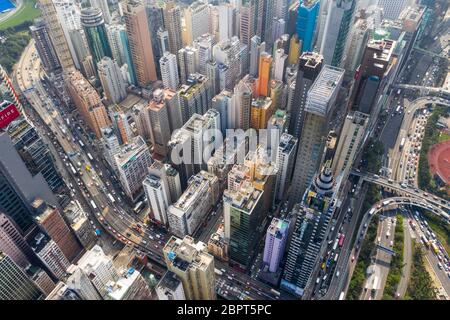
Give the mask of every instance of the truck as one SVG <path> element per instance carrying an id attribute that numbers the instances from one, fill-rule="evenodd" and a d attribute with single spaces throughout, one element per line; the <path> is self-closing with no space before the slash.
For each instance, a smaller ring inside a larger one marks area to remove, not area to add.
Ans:
<path id="1" fill-rule="evenodd" d="M 90 203 L 93 209 L 97 209 L 97 207 L 94 201 L 92 200 L 90 200 Z"/>
<path id="2" fill-rule="evenodd" d="M 109 193 L 107 195 L 109 199 L 113 204 L 115 201 L 114 197 Z"/>
<path id="3" fill-rule="evenodd" d="M 437 255 L 439 253 L 439 249 L 435 243 L 432 243 L 431 246 L 433 250 L 433 252 Z"/>
<path id="4" fill-rule="evenodd" d="M 339 300 L 344 300 L 345 296 L 345 292 L 343 291 L 342 291 L 339 296 Z"/>
<path id="5" fill-rule="evenodd" d="M 337 249 L 338 243 L 338 239 L 336 239 L 333 246 L 332 250 L 335 251 Z"/>
<path id="6" fill-rule="evenodd" d="M 69 166 L 73 174 L 75 175 L 77 172 L 72 164 L 69 164 Z"/>
<path id="7" fill-rule="evenodd" d="M 374 214 L 375 210 L 375 208 L 372 208 L 369 212 L 369 216 L 372 216 Z"/>
<path id="8" fill-rule="evenodd" d="M 406 140 L 406 139 L 407 138 L 403 137 L 399 146 L 399 150 L 402 150 L 405 144 Z"/>
<path id="9" fill-rule="evenodd" d="M 339 239 L 339 244 L 338 242 L 339 247 L 342 247 L 345 239 L 345 234 L 342 234 Z"/>
<path id="10" fill-rule="evenodd" d="M 216 270 L 214 270 L 216 274 L 220 276 L 223 275 L 223 272 L 216 268 L 214 269 Z"/>
<path id="11" fill-rule="evenodd" d="M 92 156 L 88 151 L 87 155 L 90 161 L 93 161 L 93 157 Z"/>
<path id="12" fill-rule="evenodd" d="M 80 140 L 78 140 L 79 143 L 81 147 L 84 147 L 84 143 Z"/>

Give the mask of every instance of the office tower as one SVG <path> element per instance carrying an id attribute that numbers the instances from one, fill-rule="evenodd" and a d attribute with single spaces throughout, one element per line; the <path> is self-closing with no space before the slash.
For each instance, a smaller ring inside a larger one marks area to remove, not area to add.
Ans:
<path id="1" fill-rule="evenodd" d="M 211 60 L 206 63 L 206 75 L 211 82 L 211 90 L 213 95 L 217 94 L 221 91 L 220 88 L 220 78 L 218 66 L 219 66 L 217 62 L 213 60 Z"/>
<path id="2" fill-rule="evenodd" d="M 74 64 L 68 44 L 62 28 L 61 23 L 58 19 L 58 16 L 54 4 L 52 0 L 38 0 L 38 7 L 41 9 L 42 17 L 45 22 L 48 31 L 59 61 L 61 65 L 64 70 L 68 69 L 74 66 Z"/>
<path id="3" fill-rule="evenodd" d="M 360 64 L 363 53 L 369 38 L 369 34 L 370 34 L 367 19 L 358 19 L 353 26 L 350 34 L 348 43 L 345 64 L 346 73 L 347 72 L 352 75 L 356 72 L 357 68 Z"/>
<path id="4" fill-rule="evenodd" d="M 41 173 L 32 176 L 17 152 L 10 137 L 6 134 L 0 134 L 0 168 L 0 211 L 4 213 L 13 220 L 24 234 L 31 230 L 34 225 L 32 218 L 33 213 L 31 203 L 35 198 L 39 197 L 54 205 L 58 204 L 57 200 L 43 177 Z"/>
<path id="5" fill-rule="evenodd" d="M 159 29 L 157 33 L 157 37 L 160 51 L 159 53 L 161 57 L 163 56 L 165 52 L 170 52 L 169 49 L 169 34 L 167 30 Z"/>
<path id="6" fill-rule="evenodd" d="M 81 272 L 84 273 L 103 298 L 107 295 L 107 290 L 106 286 L 109 281 L 114 281 L 118 279 L 118 274 L 115 268 L 114 268 L 112 259 L 110 257 L 106 256 L 102 249 L 99 245 L 95 245 L 92 249 L 86 252 L 80 259 L 77 264 Z"/>
<path id="7" fill-rule="evenodd" d="M 179 50 L 183 47 L 182 38 L 181 15 L 181 11 L 179 7 L 175 5 L 173 1 L 167 3 L 163 11 L 164 21 L 164 25 L 168 32 L 169 45 L 169 49 L 170 53 L 177 55 Z"/>
<path id="8" fill-rule="evenodd" d="M 86 263 L 84 269 L 75 265 L 71 265 L 68 270 L 69 275 L 66 281 L 67 287 L 73 294 L 83 300 L 102 300 L 102 297 L 94 284 L 99 285 L 101 291 L 105 287 L 101 287 L 102 281 L 107 281 L 114 278 L 110 275 L 113 271 L 108 270 L 105 265 L 110 262 L 106 259 L 105 263 L 94 257 L 90 262 Z M 100 251 L 101 247 L 96 246 Z M 107 266 L 112 269 L 112 261 L 111 266 Z"/>
<path id="9" fill-rule="evenodd" d="M 324 66 L 307 93 L 306 102 L 303 112 L 303 124 L 300 138 L 298 144 L 299 145 L 293 177 L 289 202 L 290 208 L 302 198 L 303 194 L 312 180 L 314 175 L 320 167 L 322 154 L 329 129 L 329 122 L 334 110 L 336 100 L 343 78 L 344 70 L 342 69 L 329 66 Z"/>
<path id="10" fill-rule="evenodd" d="M 185 296 L 187 300 L 216 300 L 215 288 L 214 257 L 207 252 L 206 245 L 201 242 L 195 243 L 193 238 L 186 236 L 182 239 L 172 236 L 163 248 L 164 257 L 168 270 L 176 274 L 182 283 Z"/>
<path id="11" fill-rule="evenodd" d="M 70 96 L 80 114 L 93 132 L 94 132 L 97 138 L 101 138 L 101 129 L 111 125 L 105 108 L 97 92 L 87 80 L 83 76 L 79 71 L 71 70 L 67 75 L 66 80 L 65 78 L 67 88 Z"/>
<path id="12" fill-rule="evenodd" d="M 185 85 L 182 85 L 178 91 L 180 103 L 180 107 L 182 116 L 182 123 L 186 123 L 195 113 L 199 114 L 203 114 L 212 107 L 212 87 L 211 80 L 200 74 L 196 73 L 190 75 L 187 79 Z"/>
<path id="13" fill-rule="evenodd" d="M 378 89 L 391 63 L 396 42 L 391 40 L 386 39 L 384 40 L 371 40 L 367 45 L 364 51 L 361 64 L 355 77 L 355 82 L 353 94 L 354 97 L 352 109 L 360 111 L 367 114 L 371 114 L 372 107 L 375 101 L 375 97 Z"/>
<path id="14" fill-rule="evenodd" d="M 108 1 L 106 0 L 89 0 L 89 2 L 91 5 L 91 7 L 100 9 L 104 18 L 104 19 L 107 24 L 111 24 L 111 16 L 108 5 Z"/>
<path id="15" fill-rule="evenodd" d="M 152 47 L 152 37 L 150 33 L 145 5 L 135 0 L 128 0 L 123 7 L 124 16 L 128 38 L 128 44 L 131 52 L 131 56 L 138 85 L 142 87 L 147 86 L 150 82 L 158 80 L 155 66 L 154 55 Z"/>
<path id="16" fill-rule="evenodd" d="M 205 33 L 211 33 L 210 9 L 208 5 L 204 3 L 199 1 L 195 1 L 186 9 L 184 14 L 186 29 L 186 45 L 191 45 L 195 39 L 199 37 Z"/>
<path id="17" fill-rule="evenodd" d="M 291 108 L 291 115 L 289 129 L 289 133 L 298 139 L 300 138 L 304 121 L 304 111 L 306 104 L 308 92 L 322 69 L 323 63 L 323 56 L 314 52 L 304 52 L 298 60 L 298 67 L 295 85 Z"/>
<path id="18" fill-rule="evenodd" d="M 204 75 L 207 75 L 207 63 L 212 60 L 213 56 L 213 47 L 216 43 L 214 38 L 211 34 L 207 33 L 199 37 L 194 40 L 193 47 L 198 50 L 198 72 Z"/>
<path id="19" fill-rule="evenodd" d="M 158 297 L 158 300 L 186 300 L 185 294 L 183 289 L 183 285 L 182 283 L 176 274 L 168 270 L 163 276 L 156 287 L 156 293 Z"/>
<path id="20" fill-rule="evenodd" d="M 300 5 L 298 9 L 298 14 L 296 26 L 296 31 L 298 36 L 302 43 L 302 47 L 301 52 L 308 52 L 312 51 L 315 31 L 316 31 L 317 18 L 319 11 L 320 1 L 316 0 L 301 0 Z"/>
<path id="21" fill-rule="evenodd" d="M 287 62 L 288 65 L 293 65 L 298 63 L 299 56 L 300 56 L 302 42 L 299 39 L 297 34 L 295 34 L 291 37 L 290 41 Z"/>
<path id="22" fill-rule="evenodd" d="M 71 201 L 64 209 L 63 214 L 75 235 L 84 248 L 88 249 L 97 241 L 97 237 L 94 231 L 86 213 L 81 206 L 78 201 Z"/>
<path id="23" fill-rule="evenodd" d="M 284 20 L 287 21 L 288 15 L 289 6 L 291 1 L 287 0 L 275 0 L 273 1 L 274 9 L 273 16 Z"/>
<path id="24" fill-rule="evenodd" d="M 239 128 L 244 130 L 244 131 L 250 128 L 251 112 L 252 98 L 253 94 L 256 90 L 255 80 L 250 78 L 249 76 L 245 76 L 236 86 L 234 90 L 236 97 L 237 111 L 237 126 L 234 128 Z"/>
<path id="25" fill-rule="evenodd" d="M 160 182 L 162 186 L 162 193 L 164 193 L 169 205 L 176 201 L 182 194 L 181 187 L 180 177 L 177 171 L 169 164 L 165 164 L 159 161 L 155 161 L 149 168 L 148 171 L 149 175 L 156 177 Z M 147 196 L 147 201 L 151 201 L 149 199 Z"/>
<path id="26" fill-rule="evenodd" d="M 113 56 L 117 63 L 121 66 L 126 63 L 128 67 L 128 72 L 130 75 L 130 82 L 135 85 L 137 84 L 137 81 L 133 61 L 132 63 L 132 58 L 125 26 L 123 25 L 108 25 L 107 28 L 109 40 Z"/>
<path id="27" fill-rule="evenodd" d="M 286 65 L 286 61 L 288 57 L 285 53 L 283 49 L 277 49 L 275 52 L 273 65 L 272 72 L 272 79 L 280 81 L 283 81 L 284 77 L 284 72 Z"/>
<path id="28" fill-rule="evenodd" d="M 239 189 L 235 190 L 228 189 L 224 191 L 223 198 L 224 207 L 225 237 L 229 242 L 230 259 L 242 266 L 243 269 L 247 269 L 257 252 L 257 245 L 259 242 L 264 217 L 262 196 L 264 192 L 256 189 L 248 180 L 241 184 Z"/>
<path id="29" fill-rule="evenodd" d="M 54 290 L 56 286 L 55 282 L 51 279 L 47 272 L 42 269 L 38 267 L 36 267 L 29 265 L 25 270 L 25 271 L 28 276 L 37 286 L 44 294 L 46 296 L 48 296 Z"/>
<path id="30" fill-rule="evenodd" d="M 93 60 L 95 67 L 97 67 L 97 64 L 104 56 L 112 58 L 112 53 L 111 48 L 109 43 L 104 20 L 102 12 L 99 8 L 86 8 L 82 9 L 80 18 L 81 24 L 84 30 L 87 41 Z"/>
<path id="31" fill-rule="evenodd" d="M 124 80 L 120 69 L 116 61 L 108 57 L 103 57 L 97 64 L 97 68 L 98 74 L 104 93 L 109 104 L 116 104 L 120 102 L 125 99 L 127 95 L 126 88 L 126 84 Z"/>
<path id="32" fill-rule="evenodd" d="M 179 77 L 178 70 L 177 59 L 175 55 L 168 52 L 165 52 L 163 56 L 159 60 L 161 75 L 164 87 L 170 89 L 177 90 L 179 83 Z"/>
<path id="33" fill-rule="evenodd" d="M 164 187 L 164 183 L 163 179 L 155 175 L 149 174 L 143 182 L 143 186 L 149 206 L 150 210 L 149 217 L 155 222 L 164 225 L 168 225 L 167 211 L 170 204 L 170 194 L 167 194 L 167 191 Z"/>
<path id="34" fill-rule="evenodd" d="M 218 64 L 219 70 L 219 74 L 223 69 L 222 74 L 222 79 L 220 79 L 221 85 L 220 83 L 221 90 L 232 90 L 237 82 L 243 75 L 240 70 L 245 71 L 246 66 L 245 65 L 246 61 L 242 61 L 246 58 L 247 54 L 246 47 L 242 47 L 239 40 L 235 35 L 229 39 L 220 42 L 213 47 L 213 55 L 214 59 Z"/>
<path id="35" fill-rule="evenodd" d="M 52 43 L 51 42 L 49 34 L 44 22 L 41 20 L 36 20 L 33 25 L 29 27 L 31 35 L 35 42 L 35 46 L 41 60 L 43 66 L 46 72 L 50 73 L 60 68 L 61 66 Z"/>
<path id="36" fill-rule="evenodd" d="M 281 282 L 281 288 L 297 296 L 302 296 L 309 282 L 314 268 L 317 264 L 323 250 L 323 245 L 326 239 L 326 235 L 330 221 L 335 209 L 334 183 L 333 178 L 329 169 L 325 168 L 321 173 L 317 174 L 316 179 L 306 194 L 303 203 L 295 205 L 291 213 L 294 225 L 292 236 L 288 247 L 286 263 L 283 278 Z"/>
<path id="37" fill-rule="evenodd" d="M 250 61 L 249 74 L 254 78 L 258 77 L 259 65 L 260 60 L 260 56 L 262 52 L 265 52 L 265 42 L 261 43 L 261 40 L 259 36 L 255 36 L 251 38 L 250 43 Z"/>
<path id="38" fill-rule="evenodd" d="M 259 61 L 258 76 L 257 82 L 258 84 L 257 95 L 266 97 L 269 96 L 269 83 L 272 64 L 273 59 L 271 55 L 266 52 L 262 52 L 260 55 Z"/>
<path id="39" fill-rule="evenodd" d="M 154 62 L 156 67 L 158 78 L 162 77 L 161 76 L 159 65 L 159 61 L 163 54 L 161 53 L 160 44 L 158 40 L 158 31 L 164 28 L 163 13 L 163 9 L 159 3 L 145 2 L 146 9 L 149 28 L 152 39 L 152 49 L 154 57 Z"/>
<path id="40" fill-rule="evenodd" d="M 114 158 L 114 155 L 120 152 L 120 146 L 119 141 L 114 131 L 111 127 L 106 127 L 101 130 L 102 134 L 102 140 L 103 154 L 107 162 L 114 171 L 117 172 L 117 165 Z"/>
<path id="41" fill-rule="evenodd" d="M 187 79 L 190 74 L 194 74 L 199 70 L 198 61 L 198 49 L 196 48 L 187 46 L 183 48 L 178 51 L 178 64 L 180 71 L 180 79 L 182 84 L 186 84 Z"/>
<path id="42" fill-rule="evenodd" d="M 359 151 L 365 135 L 369 120 L 368 115 L 357 111 L 348 114 L 344 122 L 343 128 L 342 128 L 332 164 L 332 170 L 333 176 L 338 177 L 342 175 L 344 182 L 348 175 L 351 167 L 356 155 L 357 151 Z"/>
<path id="43" fill-rule="evenodd" d="M 133 268 L 128 268 L 130 269 L 124 271 L 121 277 L 116 281 L 111 281 L 107 283 L 107 290 L 108 292 L 105 298 L 107 300 L 151 300 L 151 294 L 149 286 L 147 282 L 141 274 L 141 273 Z"/>
<path id="44" fill-rule="evenodd" d="M 324 29 L 324 33 L 320 47 L 320 53 L 324 56 L 324 64 L 340 67 L 343 62 L 348 36 L 353 20 L 353 14 L 355 10 L 356 2 L 355 0 L 331 0 L 329 3 L 327 18 Z"/>
<path id="45" fill-rule="evenodd" d="M 168 108 L 165 102 L 166 95 L 163 89 L 158 89 L 153 92 L 153 99 L 149 103 L 147 109 L 148 117 L 150 128 L 150 139 L 152 146 L 152 152 L 164 157 L 168 154 L 168 147 L 167 145 L 171 137 L 171 133 L 169 121 L 169 115 Z M 168 92 L 169 94 L 174 92 Z"/>
<path id="46" fill-rule="evenodd" d="M 27 242 L 26 242 L 23 234 L 13 220 L 5 214 L 0 212 L 0 251 L 2 252 L 12 259 L 19 267 L 23 269 L 27 268 L 31 264 L 36 265 L 40 265 L 40 262 Z"/>
<path id="47" fill-rule="evenodd" d="M 0 300 L 36 300 L 42 298 L 43 295 L 37 286 L 11 258 L 4 253 L 0 251 Z"/>
<path id="48" fill-rule="evenodd" d="M 27 118 L 21 116 L 9 124 L 4 130 L 10 137 L 16 149 L 32 176 L 34 176 L 41 173 L 50 188 L 54 192 L 58 192 L 62 190 L 64 183 L 55 165 L 53 156 L 51 153 L 49 148 L 39 135 L 37 130 Z M 4 109 L 0 103 L 0 110 Z M 10 104 L 8 103 L 2 105 L 5 106 Z"/>
<path id="49" fill-rule="evenodd" d="M 378 0 L 377 6 L 383 9 L 383 19 L 395 20 L 398 19 L 401 13 L 405 8 L 408 4 L 409 0 L 398 0 L 394 1 L 388 0 Z"/>
<path id="50" fill-rule="evenodd" d="M 54 288 L 47 296 L 45 300 L 83 300 L 81 296 L 76 292 L 68 287 L 64 282 L 58 282 Z"/>
<path id="51" fill-rule="evenodd" d="M 127 196 L 133 201 L 141 195 L 142 191 L 142 181 L 146 178 L 148 167 L 152 164 L 152 159 L 148 148 L 144 140 L 139 136 L 132 139 L 129 143 L 120 147 L 119 153 L 115 154 L 114 157 L 116 162 L 119 175 L 119 179 L 124 190 Z"/>
<path id="52" fill-rule="evenodd" d="M 248 1 L 243 1 L 242 5 L 239 10 L 239 30 L 240 40 L 244 45 L 250 46 L 251 39 L 256 35 L 256 20 L 257 16 L 255 14 L 256 7 L 255 1 L 251 0 L 246 0 Z"/>
<path id="53" fill-rule="evenodd" d="M 269 118 L 271 117 L 274 111 L 272 101 L 270 97 L 260 97 L 253 100 L 251 106 L 251 114 L 250 127 L 254 129 L 266 129 Z"/>
<path id="54" fill-rule="evenodd" d="M 37 223 L 43 231 L 45 231 L 58 246 L 61 250 L 66 258 L 71 262 L 79 255 L 82 249 L 76 238 L 65 222 L 58 209 L 49 205 L 40 199 L 36 199 L 32 204 L 34 211 Z"/>
<path id="55" fill-rule="evenodd" d="M 276 157 L 276 161 L 277 175 L 275 185 L 275 196 L 276 200 L 280 201 L 284 199 L 288 193 L 288 189 L 290 182 L 294 166 L 295 158 L 297 147 L 298 139 L 286 133 L 281 134 Z"/>
<path id="56" fill-rule="evenodd" d="M 264 250 L 263 257 L 263 264 L 268 266 L 268 271 L 275 274 L 278 270 L 282 259 L 284 255 L 285 247 L 287 242 L 290 220 L 283 219 L 273 218 L 268 228 L 266 233 Z"/>
<path id="57" fill-rule="evenodd" d="M 64 278 L 66 275 L 67 270 L 70 265 L 70 263 L 56 242 L 43 232 L 42 232 L 37 229 L 35 229 L 31 234 L 27 235 L 29 244 L 35 253 L 40 259 L 45 266 L 53 275 L 55 277 L 60 280 Z"/>
<path id="58" fill-rule="evenodd" d="M 262 7 L 261 23 L 261 33 L 256 32 L 267 43 L 268 47 L 272 46 L 274 39 L 272 38 L 273 28 L 273 23 L 275 15 L 274 0 L 266 0 L 262 1 L 259 1 L 258 6 Z M 259 10 L 258 14 L 261 12 Z"/>
<path id="59" fill-rule="evenodd" d="M 217 95 L 212 99 L 212 108 L 218 111 L 220 115 L 220 120 L 221 126 L 220 130 L 224 136 L 226 133 L 226 129 L 232 129 L 237 127 L 236 123 L 237 121 L 237 117 L 235 105 L 235 97 L 233 93 L 227 90 L 223 90 Z"/>
<path id="60" fill-rule="evenodd" d="M 290 5 L 288 11 L 286 21 L 286 33 L 290 35 L 292 37 L 295 33 L 296 35 L 296 26 L 299 8 L 301 2 L 299 1 L 293 1 Z"/>
<path id="61" fill-rule="evenodd" d="M 235 10 L 231 4 L 227 3 L 223 3 L 218 6 L 219 20 L 219 41 L 227 40 L 233 36 L 233 28 L 235 13 L 234 9 Z"/>
<path id="62" fill-rule="evenodd" d="M 168 112 L 170 129 L 171 134 L 175 130 L 181 128 L 182 124 L 183 124 L 182 120 L 182 116 L 180 104 L 180 100 L 178 91 L 168 89 L 163 90 L 164 96 L 164 103 L 166 106 Z"/>

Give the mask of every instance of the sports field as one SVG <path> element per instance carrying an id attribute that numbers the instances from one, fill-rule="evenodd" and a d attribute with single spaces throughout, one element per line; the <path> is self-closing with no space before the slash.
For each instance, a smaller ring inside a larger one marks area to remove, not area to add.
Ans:
<path id="1" fill-rule="evenodd" d="M 433 174 L 438 174 L 444 182 L 448 185 L 450 184 L 450 141 L 445 141 L 432 146 L 428 153 L 428 160 L 430 169 Z"/>
<path id="2" fill-rule="evenodd" d="M 0 30 L 15 26 L 20 24 L 26 21 L 32 21 L 40 15 L 40 10 L 35 7 L 36 3 L 36 0 L 22 0 L 23 4 L 20 8 L 16 9 L 16 10 L 4 20 L 1 18 L 11 13 L 10 12 L 0 13 Z M 6 5 L 6 1 L 10 4 L 9 0 L 0 0 L 0 7 Z"/>

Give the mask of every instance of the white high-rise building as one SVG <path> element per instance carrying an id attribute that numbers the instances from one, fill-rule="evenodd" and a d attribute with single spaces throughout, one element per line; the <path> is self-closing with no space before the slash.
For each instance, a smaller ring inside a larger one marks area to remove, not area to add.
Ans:
<path id="1" fill-rule="evenodd" d="M 102 300 L 102 297 L 97 290 L 93 283 L 90 279 L 92 276 L 92 281 L 96 281 L 100 279 L 95 277 L 95 273 L 85 273 L 81 267 L 75 265 L 71 265 L 68 270 L 68 273 L 71 275 L 67 278 L 66 283 L 67 287 L 78 294 L 83 300 Z M 85 269 L 89 271 L 89 268 Z"/>
<path id="2" fill-rule="evenodd" d="M 108 57 L 103 57 L 97 64 L 97 68 L 99 77 L 101 82 L 104 93 L 109 104 L 116 104 L 120 102 L 125 99 L 127 95 L 126 88 L 126 83 L 123 77 L 119 66 L 118 66 L 117 62 Z"/>
<path id="3" fill-rule="evenodd" d="M 183 48 L 178 51 L 178 64 L 180 72 L 180 79 L 182 84 L 186 84 L 186 81 L 190 74 L 196 73 L 199 69 L 198 62 L 199 58 L 198 57 L 198 49 L 188 46 Z"/>
<path id="4" fill-rule="evenodd" d="M 90 3 L 92 7 L 97 8 L 98 8 L 102 11 L 103 15 L 103 17 L 106 23 L 109 24 L 111 23 L 111 13 L 110 13 L 107 0 L 89 0 Z"/>
<path id="5" fill-rule="evenodd" d="M 154 220 L 163 225 L 166 225 L 168 221 L 167 218 L 167 210 L 170 204 L 169 201 L 167 191 L 164 186 L 164 182 L 163 179 L 155 175 L 149 174 L 145 179 L 143 183 L 144 190 L 146 195 L 150 210 L 150 217 Z"/>
<path id="6" fill-rule="evenodd" d="M 272 79 L 280 81 L 283 81 L 284 77 L 284 72 L 286 64 L 287 57 L 288 57 L 286 53 L 285 55 L 284 49 L 277 49 L 275 52 L 273 65 L 272 72 Z"/>
<path id="7" fill-rule="evenodd" d="M 193 40 L 199 37 L 205 33 L 211 33 L 211 28 L 210 9 L 209 5 L 205 3 L 200 1 L 196 1 L 189 6 L 185 11 L 185 16 L 186 34 L 186 44 L 190 46 L 193 42 Z"/>
<path id="8" fill-rule="evenodd" d="M 207 75 L 206 67 L 207 69 L 207 64 L 213 57 L 212 49 L 215 44 L 215 39 L 212 35 L 207 33 L 198 38 L 194 40 L 193 46 L 198 50 L 198 72 L 204 75 Z"/>
<path id="9" fill-rule="evenodd" d="M 227 40 L 233 36 L 234 13 L 234 9 L 232 5 L 228 3 L 224 3 L 224 4 L 219 5 L 218 9 L 219 15 L 219 41 Z"/>
<path id="10" fill-rule="evenodd" d="M 166 51 L 160 59 L 159 64 L 160 62 L 161 75 L 163 82 L 164 87 L 172 89 L 177 90 L 179 83 L 179 78 L 177 60 L 176 56 L 167 51 Z"/>
<path id="11" fill-rule="evenodd" d="M 409 3 L 411 1 L 409 0 L 378 0 L 378 7 L 382 8 L 383 10 L 383 19 L 395 20 L 399 17 L 401 13 Z"/>

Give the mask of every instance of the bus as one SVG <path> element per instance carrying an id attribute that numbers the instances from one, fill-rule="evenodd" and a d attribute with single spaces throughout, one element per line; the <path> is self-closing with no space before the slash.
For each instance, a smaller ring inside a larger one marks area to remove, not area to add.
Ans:
<path id="1" fill-rule="evenodd" d="M 66 118 L 66 122 L 68 126 L 70 126 L 70 122 L 69 118 Z"/>
<path id="2" fill-rule="evenodd" d="M 400 113 L 400 109 L 401 107 L 402 106 L 398 105 L 395 112 L 398 113 Z"/>
<path id="3" fill-rule="evenodd" d="M 439 249 L 435 243 L 431 243 L 431 246 L 433 250 L 436 255 L 439 253 Z"/>
<path id="4" fill-rule="evenodd" d="M 78 140 L 79 143 L 81 147 L 84 147 L 84 143 L 80 140 Z"/>
<path id="5" fill-rule="evenodd" d="M 342 247 L 345 239 L 345 236 L 346 235 L 342 234 L 339 239 L 339 244 L 338 242 L 339 247 Z"/>
<path id="6" fill-rule="evenodd" d="M 214 270 L 216 274 L 220 276 L 223 275 L 223 272 L 216 268 L 214 269 L 216 270 Z"/>
<path id="7" fill-rule="evenodd" d="M 71 170 L 74 175 L 77 173 L 77 172 L 72 164 L 69 164 Z"/>
<path id="8" fill-rule="evenodd" d="M 426 248 L 429 248 L 429 242 L 427 238 L 423 235 L 421 235 L 421 238 L 422 242 Z"/>
<path id="9" fill-rule="evenodd" d="M 375 210 L 375 208 L 372 208 L 369 212 L 369 216 L 372 216 L 374 214 Z"/>
<path id="10" fill-rule="evenodd" d="M 339 296 L 339 300 L 344 300 L 345 294 L 345 293 L 346 292 L 342 291 Z"/>
<path id="11" fill-rule="evenodd" d="M 332 250 L 335 251 L 337 249 L 338 243 L 338 239 L 336 239 L 333 246 Z"/>
<path id="12" fill-rule="evenodd" d="M 109 199 L 113 204 L 115 201 L 114 197 L 109 193 L 107 195 Z"/>
<path id="13" fill-rule="evenodd" d="M 270 291 L 270 292 L 274 294 L 278 297 L 280 296 L 280 292 L 279 292 L 276 290 L 272 288 Z"/>
<path id="14" fill-rule="evenodd" d="M 93 161 L 93 157 L 92 156 L 88 151 L 87 155 L 90 161 Z"/>
<path id="15" fill-rule="evenodd" d="M 400 95 L 401 91 L 401 89 L 398 89 L 397 94 L 398 95 Z"/>
<path id="16" fill-rule="evenodd" d="M 133 210 L 134 210 L 135 213 L 139 213 L 142 209 L 142 207 L 144 203 L 143 201 L 139 201 L 136 205 Z"/>
<path id="17" fill-rule="evenodd" d="M 94 201 L 92 200 L 90 200 L 90 203 L 93 208 L 93 209 L 97 209 L 97 207 Z"/>
<path id="18" fill-rule="evenodd" d="M 337 262 L 339 255 L 337 252 L 334 258 L 334 262 Z"/>
<path id="19" fill-rule="evenodd" d="M 402 150 L 404 146 L 406 141 L 405 137 L 403 138 L 402 138 L 399 148 L 399 150 Z"/>

